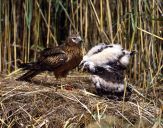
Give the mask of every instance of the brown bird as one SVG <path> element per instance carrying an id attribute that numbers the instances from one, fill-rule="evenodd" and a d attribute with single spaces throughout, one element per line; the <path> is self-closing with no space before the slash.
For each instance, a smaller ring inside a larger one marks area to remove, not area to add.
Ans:
<path id="1" fill-rule="evenodd" d="M 28 81 L 36 75 L 45 71 L 49 71 L 54 72 L 54 74 L 57 79 L 59 78 L 66 77 L 69 71 L 75 68 L 79 65 L 81 61 L 83 56 L 82 52 L 81 41 L 82 43 L 82 39 L 81 37 L 76 35 L 71 35 L 73 36 L 69 36 L 62 45 L 54 47 L 55 48 L 47 48 L 40 52 L 40 55 L 37 61 L 36 62 L 28 63 L 24 63 L 20 65 L 20 69 L 21 68 L 24 70 L 29 70 L 24 75 L 20 76 L 17 80 L 23 80 Z"/>

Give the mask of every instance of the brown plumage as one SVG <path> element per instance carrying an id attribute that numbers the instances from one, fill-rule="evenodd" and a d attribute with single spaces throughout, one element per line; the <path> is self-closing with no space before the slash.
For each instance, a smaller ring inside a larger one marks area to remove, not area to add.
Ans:
<path id="1" fill-rule="evenodd" d="M 58 78 L 66 77 L 69 71 L 73 69 L 78 66 L 82 59 L 83 55 L 82 56 L 82 51 L 81 44 L 82 40 L 80 36 L 72 35 L 74 36 L 69 36 L 63 44 L 59 46 L 53 48 L 49 48 L 45 49 L 41 52 L 40 51 L 40 55 L 37 61 L 32 63 L 25 63 L 20 65 L 21 68 L 23 68 L 23 70 L 28 70 L 27 73 L 26 73 L 17 79 L 18 80 L 29 80 L 38 74 L 44 71 L 50 71 L 54 72 L 55 77 Z"/>

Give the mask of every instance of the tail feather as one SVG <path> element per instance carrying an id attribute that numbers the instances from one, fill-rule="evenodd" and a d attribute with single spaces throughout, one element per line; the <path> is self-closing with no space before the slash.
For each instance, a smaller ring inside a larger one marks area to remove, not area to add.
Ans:
<path id="1" fill-rule="evenodd" d="M 29 70 L 28 72 L 16 79 L 16 80 L 21 81 L 29 81 L 35 76 L 40 73 L 41 73 L 41 71 L 35 70 Z"/>
<path id="2" fill-rule="evenodd" d="M 23 69 L 24 70 L 29 70 L 33 68 L 34 68 L 36 63 L 34 62 L 32 63 L 23 63 L 18 66 L 18 67 Z"/>

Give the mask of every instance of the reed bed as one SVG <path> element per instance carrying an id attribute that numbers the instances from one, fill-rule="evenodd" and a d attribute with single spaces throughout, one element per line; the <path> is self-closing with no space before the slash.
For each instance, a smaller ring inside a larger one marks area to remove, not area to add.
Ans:
<path id="1" fill-rule="evenodd" d="M 162 32 L 163 27 L 162 24 L 163 4 L 161 0 L 153 1 L 138 0 L 134 1 L 126 0 L 127 1 L 114 0 L 116 1 L 103 0 L 99 1 L 95 0 L 69 0 L 64 1 L 60 0 L 46 0 L 34 1 L 30 0 L 24 1 L 9 1 L 1 0 L 0 9 L 0 58 L 0 71 L 8 74 L 17 69 L 17 65 L 19 61 L 25 62 L 34 61 L 36 58 L 39 50 L 60 44 L 70 33 L 79 33 L 84 39 L 84 51 L 86 51 L 96 44 L 101 42 L 112 43 L 118 43 L 122 44 L 124 48 L 137 50 L 138 54 L 134 58 L 131 68 L 134 67 L 129 73 L 129 78 L 139 84 L 139 86 L 155 85 L 158 78 L 162 77 L 161 73 L 162 65 L 162 39 L 163 41 Z"/>
<path id="2" fill-rule="evenodd" d="M 156 126 L 161 127 L 162 115 L 156 112 L 162 110 L 159 104 L 163 104 L 161 96 L 163 96 L 161 88 L 163 81 L 163 4 L 162 0 L 133 0 L 135 1 L 127 0 L 80 0 L 7 0 L 0 0 L 0 74 L 0 79 L 11 79 L 10 83 L 19 71 L 18 66 L 21 62 L 28 62 L 35 61 L 40 50 L 48 47 L 52 47 L 61 44 L 64 39 L 69 35 L 73 33 L 79 33 L 84 38 L 83 51 L 84 54 L 93 46 L 99 43 L 104 42 L 108 44 L 113 43 L 119 43 L 125 48 L 131 50 L 136 50 L 137 53 L 132 60 L 126 76 L 127 81 L 130 81 L 134 87 L 140 89 L 140 94 L 143 94 L 144 98 L 137 98 L 134 102 L 128 103 L 129 109 L 133 107 L 130 112 L 134 111 L 133 115 L 141 120 L 134 122 L 124 116 L 124 110 L 119 110 L 119 106 L 123 105 L 118 101 L 118 105 L 111 102 L 111 107 L 108 111 L 114 110 L 125 119 L 124 124 L 126 123 L 136 127 L 146 127 L 141 122 L 143 118 L 155 128 Z M 33 108 L 38 107 L 40 100 L 42 93 L 35 91 L 35 85 L 32 90 L 28 89 L 22 90 L 24 87 L 18 91 L 16 87 L 20 84 L 20 88 L 22 83 L 17 82 L 10 87 L 9 84 L 0 81 L 0 85 L 4 88 L 1 89 L 1 107 L 0 114 L 6 109 L 7 113 L 11 108 L 7 108 L 2 101 L 7 97 L 9 103 L 12 99 L 10 92 L 16 97 L 14 104 L 19 105 L 15 108 L 13 108 L 16 113 L 22 111 L 26 115 L 16 116 L 13 112 L 10 116 L 15 115 L 15 118 L 13 118 L 6 123 L 6 119 L 9 115 L 1 116 L 1 123 L 9 127 L 22 116 L 30 119 L 23 123 L 23 125 L 32 123 L 31 127 L 42 127 L 38 124 L 47 124 L 45 117 L 48 115 L 42 115 L 43 110 L 39 116 L 31 115 L 32 110 L 29 110 L 29 104 L 33 103 Z M 72 119 L 72 115 L 63 120 L 65 121 L 64 126 L 67 127 L 70 125 L 72 120 L 76 120 L 76 123 L 85 116 L 81 110 L 80 116 L 76 114 Z M 22 105 L 17 97 L 19 97 L 19 94 L 29 98 L 28 104 Z M 77 105 L 85 107 L 90 107 L 92 106 L 88 104 L 85 106 L 82 100 L 81 104 L 78 100 L 80 96 L 75 95 L 74 101 Z M 99 100 L 90 96 L 87 100 L 87 102 L 94 102 L 92 99 L 105 105 L 110 103 L 107 101 Z M 51 88 L 44 88 L 43 93 L 49 92 L 50 97 L 54 95 L 64 97 L 60 94 L 51 94 Z M 147 110 L 147 115 L 141 112 L 149 105 L 151 111 L 158 109 L 158 111 L 150 113 Z M 30 96 L 36 97 L 37 101 L 30 101 Z M 89 112 L 95 111 L 93 109 L 90 111 L 86 110 L 90 116 L 90 119 L 94 118 Z M 99 127 L 98 117 L 95 121 Z M 7 77 L 3 78 L 3 76 L 9 75 Z M 120 118 L 114 120 L 120 120 L 123 122 Z M 143 104 L 141 108 L 139 104 Z M 150 101 L 147 100 L 150 96 Z M 4 91 L 3 89 L 9 89 Z M 39 93 L 39 97 L 37 97 L 38 93 Z"/>

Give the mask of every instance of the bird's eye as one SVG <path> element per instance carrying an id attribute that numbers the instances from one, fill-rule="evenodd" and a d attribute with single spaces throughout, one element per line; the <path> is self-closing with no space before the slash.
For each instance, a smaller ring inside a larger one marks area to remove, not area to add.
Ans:
<path id="1" fill-rule="evenodd" d="M 76 42 L 76 38 L 74 36 L 72 39 L 73 42 Z"/>

